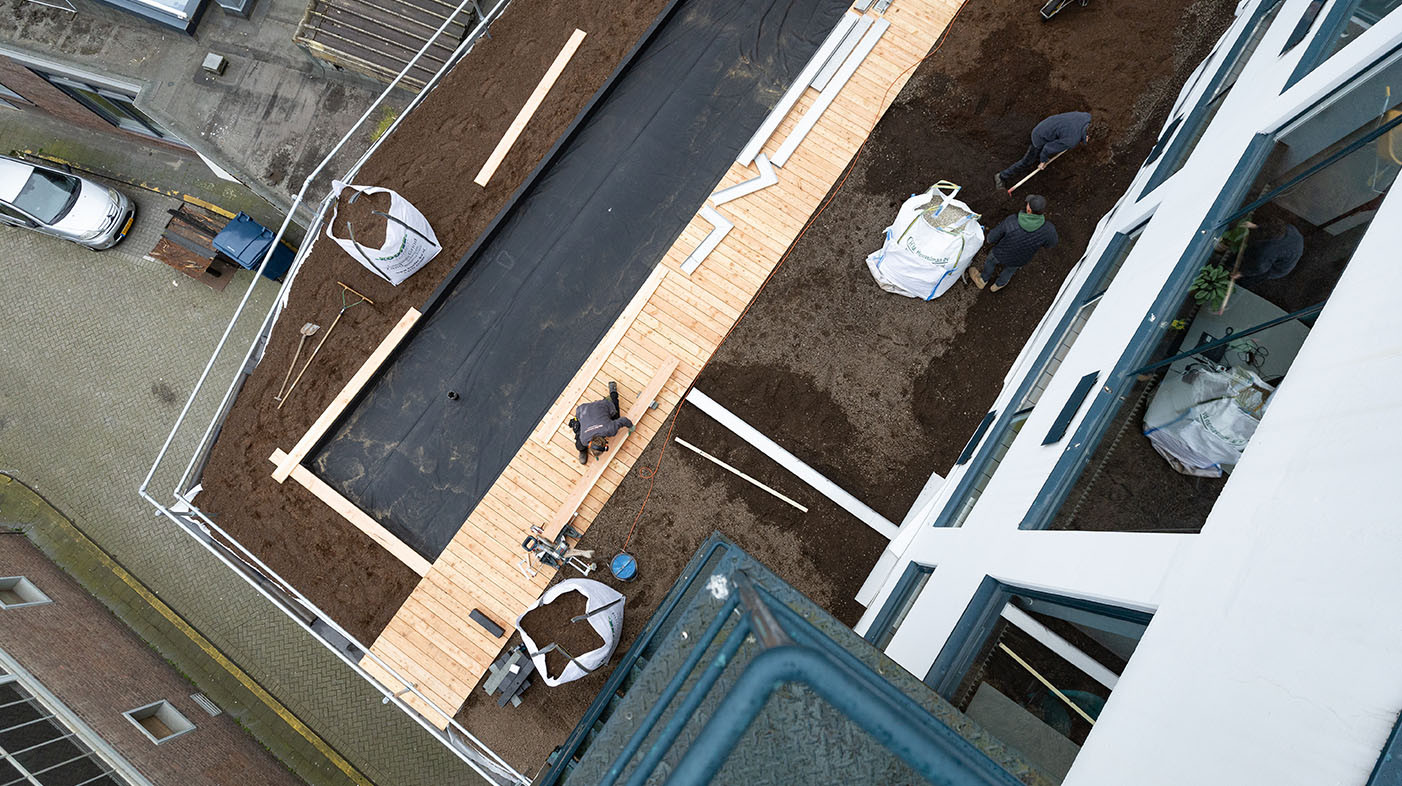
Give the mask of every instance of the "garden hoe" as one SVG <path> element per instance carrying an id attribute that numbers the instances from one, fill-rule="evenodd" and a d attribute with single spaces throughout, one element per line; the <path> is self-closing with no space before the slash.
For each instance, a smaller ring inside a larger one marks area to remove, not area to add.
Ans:
<path id="1" fill-rule="evenodd" d="M 295 353 L 284 379 L 279 388 L 279 392 L 273 399 L 280 402 L 284 396 L 284 392 L 307 338 L 308 337 L 315 334 L 321 327 L 317 324 L 308 322 L 304 324 L 300 330 L 301 337 Z"/>

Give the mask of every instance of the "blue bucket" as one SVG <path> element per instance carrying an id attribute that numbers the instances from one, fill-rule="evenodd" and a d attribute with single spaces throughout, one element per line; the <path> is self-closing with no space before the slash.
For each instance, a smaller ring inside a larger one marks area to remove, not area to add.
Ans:
<path id="1" fill-rule="evenodd" d="M 619 553 L 610 561 L 610 570 L 616 579 L 623 581 L 631 581 L 636 578 L 638 570 L 638 564 L 636 559 L 632 555 L 625 553 Z"/>

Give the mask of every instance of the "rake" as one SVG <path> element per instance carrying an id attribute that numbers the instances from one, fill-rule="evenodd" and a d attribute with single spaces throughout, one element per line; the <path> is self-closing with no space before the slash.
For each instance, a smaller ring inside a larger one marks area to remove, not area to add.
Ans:
<path id="1" fill-rule="evenodd" d="M 341 288 L 341 307 L 335 318 L 309 357 L 306 363 L 293 381 L 283 398 L 279 402 L 277 409 L 281 409 L 326 342 L 343 315 L 351 308 L 362 303 L 367 303 L 373 306 L 373 301 L 342 282 L 336 281 Z M 349 294 L 353 294 L 358 300 L 351 302 L 347 299 Z"/>

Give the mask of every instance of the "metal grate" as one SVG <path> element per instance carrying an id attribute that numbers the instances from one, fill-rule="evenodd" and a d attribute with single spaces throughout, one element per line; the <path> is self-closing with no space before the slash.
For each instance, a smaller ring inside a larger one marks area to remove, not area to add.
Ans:
<path id="1" fill-rule="evenodd" d="M 204 694 L 199 692 L 191 694 L 190 698 L 208 714 L 212 717 L 222 714 L 222 709 Z"/>

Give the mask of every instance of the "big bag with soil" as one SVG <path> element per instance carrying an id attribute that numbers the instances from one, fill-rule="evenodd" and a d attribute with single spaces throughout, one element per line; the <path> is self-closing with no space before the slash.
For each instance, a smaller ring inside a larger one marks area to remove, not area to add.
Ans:
<path id="1" fill-rule="evenodd" d="M 602 582 L 586 579 L 571 579 L 563 581 L 548 589 L 538 601 L 517 618 L 516 626 L 537 670 L 547 686 L 557 686 L 583 677 L 606 664 L 613 653 L 621 636 L 625 597 Z M 570 592 L 577 592 L 585 598 L 584 613 L 554 631 L 537 630 L 534 638 L 521 621 L 534 610 L 548 605 Z M 564 644 L 582 639 L 567 628 L 586 622 L 601 639 L 601 646 L 581 654 L 569 650 Z M 558 677 L 551 677 L 546 662 L 546 654 L 561 647 L 570 659 Z M 535 639 L 550 636 L 554 639 L 539 646 Z"/>
<path id="2" fill-rule="evenodd" d="M 892 225 L 886 228 L 883 246 L 865 258 L 870 272 L 884 291 L 929 301 L 943 294 L 956 283 L 984 242 L 984 232 L 978 221 L 980 214 L 975 213 L 963 202 L 955 198 L 961 186 L 941 180 L 924 193 L 912 195 L 901 207 Z"/>
<path id="3" fill-rule="evenodd" d="M 350 185 L 339 181 L 332 181 L 333 212 L 327 224 L 326 234 L 365 267 L 396 287 L 435 257 L 442 247 L 427 220 L 415 207 L 396 192 L 385 188 Z M 374 199 L 379 194 L 388 195 L 389 205 L 383 205 L 384 198 Z M 349 199 L 342 201 L 342 193 L 349 190 Z M 343 209 L 346 213 L 338 222 L 338 215 Z M 337 231 L 345 232 L 345 237 L 337 236 Z"/>

